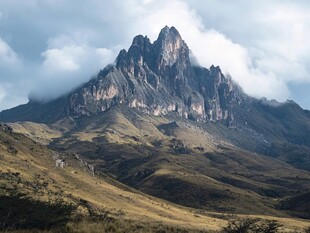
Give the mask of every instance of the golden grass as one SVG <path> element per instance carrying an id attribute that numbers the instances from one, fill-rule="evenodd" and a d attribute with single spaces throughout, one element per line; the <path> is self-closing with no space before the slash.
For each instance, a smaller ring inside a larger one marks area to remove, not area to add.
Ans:
<path id="1" fill-rule="evenodd" d="M 13 173 L 19 173 L 22 181 L 18 185 L 22 184 L 24 179 L 34 183 L 35 177 L 39 175 L 41 180 L 48 183 L 47 188 L 43 188 L 38 196 L 30 190 L 28 191 L 21 186 L 19 187 L 20 191 L 24 191 L 33 198 L 46 201 L 46 200 L 56 198 L 57 193 L 62 195 L 65 201 L 70 201 L 70 197 L 86 200 L 93 209 L 97 211 L 108 211 L 112 215 L 127 219 L 138 221 L 144 223 L 161 223 L 167 225 L 197 229 L 209 229 L 216 230 L 225 225 L 225 221 L 207 216 L 195 214 L 192 210 L 166 202 L 162 200 L 138 193 L 131 192 L 115 186 L 97 176 L 93 177 L 90 173 L 86 172 L 83 167 L 71 160 L 67 162 L 71 163 L 63 169 L 59 168 L 55 168 L 55 162 L 51 157 L 53 153 L 45 148 L 26 139 L 20 137 L 19 143 L 11 142 L 18 150 L 16 155 L 9 154 L 5 149 L 5 146 L 1 146 L 0 153 L 4 155 L 1 159 L 0 169 L 2 173 L 8 172 Z M 8 180 L 2 179 L 1 183 L 7 184 Z M 34 149 L 29 151 L 28 147 Z M 27 142 L 27 146 L 22 145 Z"/>

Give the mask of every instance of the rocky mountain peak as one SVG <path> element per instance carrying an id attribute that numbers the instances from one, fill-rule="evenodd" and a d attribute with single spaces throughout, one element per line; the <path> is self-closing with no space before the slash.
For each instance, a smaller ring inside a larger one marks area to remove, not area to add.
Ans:
<path id="1" fill-rule="evenodd" d="M 184 41 L 175 27 L 171 27 L 165 26 L 161 31 L 159 35 L 157 40 L 153 43 L 156 49 L 157 61 L 157 68 L 160 69 L 165 68 L 163 67 L 168 66 L 170 67 L 175 64 L 179 64 L 188 65 L 189 61 L 189 51 L 188 47 Z"/>
<path id="2" fill-rule="evenodd" d="M 135 46 L 144 47 L 144 44 L 150 44 L 150 41 L 148 37 L 146 36 L 138 35 L 134 37 L 132 44 L 132 46 Z"/>
<path id="3" fill-rule="evenodd" d="M 163 39 L 168 37 L 173 38 L 180 38 L 181 40 L 181 36 L 178 31 L 174 26 L 170 27 L 167 26 L 167 25 L 163 28 L 162 28 L 159 34 L 158 39 L 162 38 Z"/>
<path id="4" fill-rule="evenodd" d="M 167 69 L 169 69 L 174 65 L 180 67 L 187 68 L 190 64 L 189 51 L 188 47 L 182 38 L 177 30 L 173 27 L 169 28 L 170 27 L 166 26 L 161 31 L 157 39 L 154 43 L 151 43 L 149 37 L 140 35 L 134 37 L 132 44 L 127 52 L 126 50 L 122 50 L 119 54 L 116 60 L 117 67 L 122 69 L 124 71 L 129 71 L 133 73 L 140 67 L 146 66 L 158 75 L 162 75 L 167 72 Z"/>
<path id="5" fill-rule="evenodd" d="M 156 45 L 160 53 L 167 54 L 175 55 L 180 52 L 178 51 L 183 48 L 187 48 L 188 49 L 186 44 L 185 43 L 177 30 L 173 27 L 169 28 L 168 26 L 165 26 L 161 31 L 159 34 L 158 38 L 155 42 Z"/>
<path id="6" fill-rule="evenodd" d="M 128 52 L 125 50 L 121 50 L 116 60 L 116 67 L 120 69 L 125 72 L 129 72 L 134 73 L 138 68 L 143 66 L 146 65 L 153 68 L 154 66 L 152 61 L 154 60 L 153 54 L 152 51 L 152 45 L 148 37 L 146 36 L 139 35 L 135 37 L 134 38 L 132 44 L 129 49 Z"/>
<path id="7" fill-rule="evenodd" d="M 64 103 L 62 99 L 58 100 L 59 105 L 64 104 L 59 112 L 55 116 L 55 118 L 60 117 L 65 115 L 76 116 L 86 115 L 87 116 L 103 112 L 118 104 L 124 104 L 130 107 L 138 109 L 148 114 L 163 115 L 174 112 L 185 118 L 200 121 L 220 121 L 224 120 L 231 121 L 233 118 L 233 107 L 239 94 L 230 78 L 223 75 L 219 67 L 212 66 L 208 69 L 191 65 L 188 46 L 183 40 L 176 28 L 166 26 L 161 31 L 156 41 L 153 44 L 147 36 L 138 35 L 134 38 L 130 47 L 127 51 L 122 49 L 116 59 L 116 64 L 108 66 L 99 73 L 97 79 L 93 79 L 68 95 L 65 99 Z M 27 110 L 27 105 L 23 107 Z M 42 113 L 45 118 L 46 113 Z"/>

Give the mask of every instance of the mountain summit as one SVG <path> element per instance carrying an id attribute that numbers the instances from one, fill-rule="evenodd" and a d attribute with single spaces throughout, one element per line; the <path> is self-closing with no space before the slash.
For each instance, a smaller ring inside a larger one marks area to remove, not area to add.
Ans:
<path id="1" fill-rule="evenodd" d="M 12 110 L 1 112 L 0 121 L 15 121 L 26 120 L 44 122 L 52 122 L 67 116 L 89 116 L 103 112 L 116 105 L 123 104 L 153 115 L 164 115 L 170 112 L 175 112 L 184 118 L 199 121 L 213 121 L 224 120 L 231 123 L 233 119 L 232 106 L 242 94 L 230 78 L 223 75 L 219 67 L 212 66 L 208 69 L 191 65 L 189 54 L 189 49 L 176 28 L 166 26 L 161 31 L 156 41 L 152 44 L 146 36 L 139 35 L 135 37 L 128 51 L 122 50 L 117 57 L 115 65 L 109 65 L 100 72 L 97 77 L 66 96 L 44 104 L 31 101 L 26 105 L 18 107 Z"/>
<path id="2" fill-rule="evenodd" d="M 117 67 L 123 68 L 123 70 L 127 71 L 126 68 L 135 68 L 131 65 L 138 64 L 142 65 L 145 63 L 152 71 L 158 75 L 162 74 L 166 67 L 170 67 L 176 64 L 182 64 L 189 65 L 189 50 L 186 44 L 182 39 L 178 31 L 173 27 L 170 28 L 166 26 L 166 27 L 162 29 L 159 35 L 157 40 L 152 45 L 148 38 L 141 35 L 136 36 L 133 40 L 132 45 L 127 53 L 124 49 L 121 51 L 117 59 Z"/>
<path id="3" fill-rule="evenodd" d="M 97 79 L 90 82 L 72 94 L 69 98 L 70 115 L 90 115 L 105 111 L 112 106 L 120 103 L 124 103 L 130 107 L 137 108 L 146 113 L 157 115 L 163 115 L 169 112 L 177 112 L 182 117 L 200 121 L 211 120 L 231 120 L 233 117 L 229 107 L 237 95 L 238 90 L 229 78 L 227 78 L 222 74 L 220 69 L 212 66 L 210 70 L 192 66 L 189 56 L 189 48 L 182 39 L 178 31 L 173 27 L 170 28 L 166 26 L 161 31 L 157 40 L 153 43 L 146 37 L 139 35 L 134 38 L 131 46 L 128 51 L 122 50 L 119 54 L 116 60 L 116 66 L 110 66 L 100 72 Z"/>

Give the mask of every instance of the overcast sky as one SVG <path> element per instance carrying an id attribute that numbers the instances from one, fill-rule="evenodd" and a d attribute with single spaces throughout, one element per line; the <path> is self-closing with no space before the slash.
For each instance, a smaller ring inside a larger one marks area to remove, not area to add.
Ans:
<path id="1" fill-rule="evenodd" d="M 0 0 L 0 111 L 27 102 L 29 96 L 42 100 L 49 100 L 65 93 L 96 75 L 98 71 L 114 61 L 120 49 L 129 47 L 134 36 L 138 34 L 146 35 L 155 41 L 161 28 L 167 25 L 176 27 L 197 58 L 202 66 L 220 65 L 224 73 L 230 74 L 234 80 L 240 84 L 246 93 L 255 97 L 265 97 L 282 101 L 292 99 L 305 108 L 310 109 L 310 0 L 261 0 L 257 1 L 247 0 L 187 0 L 73 0 Z"/>

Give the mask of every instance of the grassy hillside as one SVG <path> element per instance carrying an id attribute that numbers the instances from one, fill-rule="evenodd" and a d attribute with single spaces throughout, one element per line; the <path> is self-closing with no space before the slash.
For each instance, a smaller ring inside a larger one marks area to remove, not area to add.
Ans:
<path id="1" fill-rule="evenodd" d="M 145 193 L 162 198 L 172 202 L 190 207 L 211 211 L 219 211 L 224 213 L 245 214 L 259 214 L 279 216 L 283 217 L 294 214 L 294 210 L 283 210 L 281 206 L 282 201 L 308 191 L 310 187 L 310 176 L 309 172 L 296 169 L 288 164 L 277 159 L 255 154 L 239 148 L 224 140 L 220 135 L 234 133 L 223 126 L 179 120 L 174 115 L 156 117 L 139 113 L 133 109 L 116 107 L 99 116 L 83 118 L 76 121 L 72 119 L 52 125 L 44 125 L 44 133 L 40 133 L 41 124 L 23 123 L 13 125 L 14 129 L 34 136 L 34 140 L 39 135 L 41 141 L 49 141 L 51 147 L 63 152 L 77 154 L 94 166 L 96 170 L 108 174 L 120 181 Z M 58 139 L 54 136 L 60 132 Z"/>
<path id="2" fill-rule="evenodd" d="M 140 193 L 108 178 L 105 178 L 98 174 L 93 175 L 87 166 L 76 157 L 72 155 L 56 153 L 22 135 L 0 129 L 0 195 L 1 199 L 0 210 L 3 217 L 1 221 L 2 229 L 8 228 L 25 228 L 30 227 L 47 228 L 64 224 L 74 231 L 73 222 L 77 220 L 86 219 L 90 217 L 101 219 L 112 219 L 123 220 L 119 224 L 127 224 L 127 220 L 132 226 L 141 225 L 145 227 L 153 227 L 160 226 L 175 229 L 204 229 L 215 230 L 224 225 L 225 221 L 203 214 L 199 214 L 194 210 L 181 207 Z M 63 168 L 55 166 L 57 159 L 63 159 L 65 164 Z"/>
<path id="3" fill-rule="evenodd" d="M 8 127 L 1 125 L 0 130 L 0 211 L 1 218 L 0 231 L 23 232 L 137 232 L 217 232 L 227 225 L 227 220 L 236 219 L 257 218 L 277 221 L 281 226 L 282 231 L 297 231 L 302 232 L 306 227 L 310 226 L 310 222 L 298 219 L 251 215 L 229 215 L 179 206 L 141 193 L 97 172 L 93 175 L 87 164 L 74 155 L 58 153 L 20 134 L 15 133 Z M 57 159 L 63 159 L 64 167 L 56 167 Z"/>

